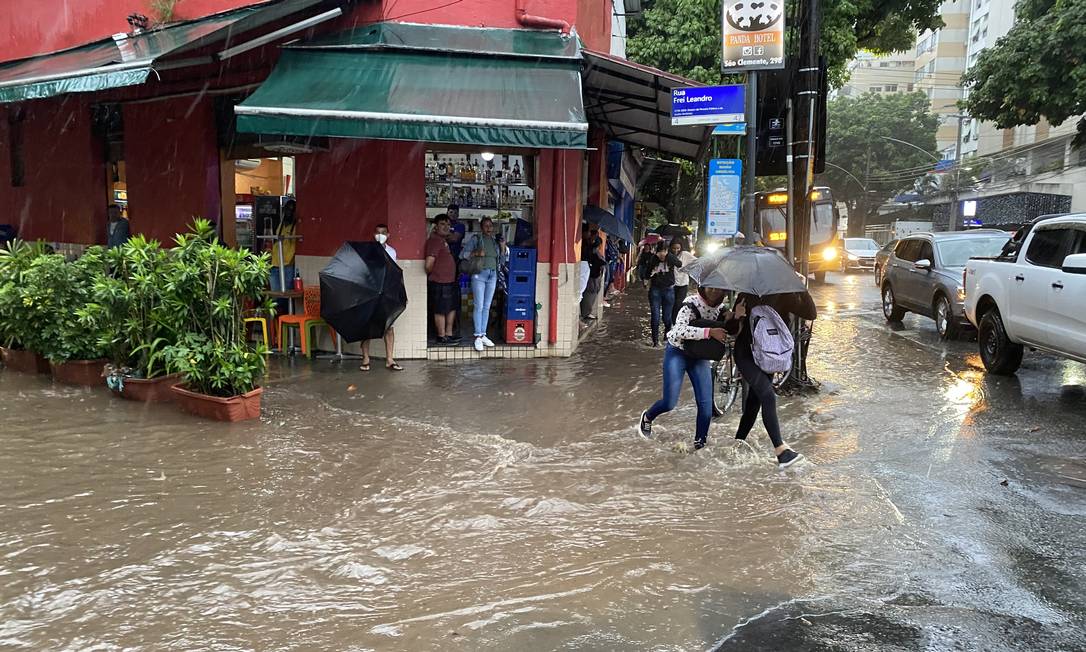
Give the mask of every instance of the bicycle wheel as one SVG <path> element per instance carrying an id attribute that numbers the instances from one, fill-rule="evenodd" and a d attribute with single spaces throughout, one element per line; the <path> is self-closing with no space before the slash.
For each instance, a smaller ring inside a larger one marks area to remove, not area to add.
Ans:
<path id="1" fill-rule="evenodd" d="M 726 414 L 734 405 L 740 393 L 741 379 L 738 368 L 734 360 L 729 354 L 720 360 L 714 363 L 713 374 L 716 406 Z"/>

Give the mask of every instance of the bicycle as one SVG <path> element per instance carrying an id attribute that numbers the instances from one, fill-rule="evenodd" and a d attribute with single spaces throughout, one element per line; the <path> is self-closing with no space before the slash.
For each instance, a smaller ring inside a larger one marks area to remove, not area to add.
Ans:
<path id="1" fill-rule="evenodd" d="M 714 409 L 720 412 L 719 416 L 728 413 L 739 399 L 741 413 L 746 400 L 748 386 L 742 376 L 734 359 L 734 349 L 735 339 L 729 336 L 725 342 L 725 355 L 719 360 L 712 363 L 712 375 L 714 386 Z M 809 345 L 812 329 L 811 322 L 803 321 L 800 326 L 799 341 L 804 348 Z M 772 383 L 775 390 L 779 392 L 789 377 L 788 373 L 778 373 L 773 374 Z"/>

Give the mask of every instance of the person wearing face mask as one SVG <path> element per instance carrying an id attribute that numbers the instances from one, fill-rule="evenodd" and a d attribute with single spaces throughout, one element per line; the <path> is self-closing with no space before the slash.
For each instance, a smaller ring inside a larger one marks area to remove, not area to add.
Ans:
<path id="1" fill-rule="evenodd" d="M 480 231 L 471 235 L 466 242 L 462 254 L 462 259 L 469 262 L 472 267 L 471 278 L 471 285 L 474 301 L 473 319 L 474 323 L 474 348 L 481 353 L 486 348 L 495 346 L 494 342 L 487 336 L 490 309 L 497 283 L 499 261 L 507 256 L 508 249 L 500 234 L 496 235 L 493 221 L 488 217 L 480 220 Z"/>
<path id="2" fill-rule="evenodd" d="M 403 371 L 403 367 L 396 362 L 394 356 L 394 330 L 391 325 L 384 334 L 383 339 L 385 346 L 386 355 L 385 368 L 391 371 Z M 388 226 L 384 224 L 378 224 L 375 229 L 375 241 L 382 245 L 385 251 L 393 261 L 397 261 L 397 251 L 388 244 L 389 236 Z M 369 371 L 371 363 L 369 351 L 369 340 L 363 340 L 361 344 L 363 359 L 360 367 L 361 371 Z"/>

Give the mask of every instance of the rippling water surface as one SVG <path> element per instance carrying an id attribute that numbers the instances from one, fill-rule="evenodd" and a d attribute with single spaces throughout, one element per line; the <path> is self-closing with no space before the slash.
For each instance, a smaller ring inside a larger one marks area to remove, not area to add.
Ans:
<path id="1" fill-rule="evenodd" d="M 261 422 L 229 426 L 199 421 L 164 407 L 133 405 L 98 391 L 61 388 L 41 379 L 0 371 L 0 648 L 35 649 L 631 649 L 703 649 L 727 641 L 735 626 L 801 598 L 809 604 L 875 608 L 923 585 L 926 599 L 939 603 L 982 602 L 995 595 L 1038 623 L 1061 623 L 1068 617 L 1065 607 L 1011 587 L 1016 580 L 981 574 L 970 589 L 936 579 L 980 563 L 997 565 L 1006 554 L 998 542 L 1000 526 L 977 514 L 971 495 L 991 495 L 994 473 L 980 444 L 993 392 L 1014 391 L 982 384 L 978 372 L 854 316 L 820 321 L 819 331 L 831 344 L 815 346 L 810 367 L 826 385 L 819 396 L 783 399 L 785 433 L 812 461 L 796 472 L 778 473 L 761 426 L 753 448 L 733 443 L 734 414 L 714 425 L 711 447 L 695 455 L 687 451 L 695 413 L 687 389 L 680 410 L 657 421 L 658 442 L 639 441 L 632 422 L 659 392 L 659 353 L 637 342 L 640 302 L 633 296 L 615 308 L 617 316 L 570 361 L 495 361 L 464 366 L 411 362 L 403 375 L 303 363 L 279 365 L 269 383 Z M 1070 518 L 1080 518 L 1081 494 L 1073 494 Z M 1033 400 L 1059 405 L 1060 397 L 1036 393 Z"/>

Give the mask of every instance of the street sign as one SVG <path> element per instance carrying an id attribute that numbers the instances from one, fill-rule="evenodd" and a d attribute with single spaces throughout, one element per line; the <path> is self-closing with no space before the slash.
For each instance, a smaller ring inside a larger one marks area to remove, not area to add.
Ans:
<path id="1" fill-rule="evenodd" d="M 672 90 L 672 125 L 718 124 L 745 122 L 745 87 L 741 85 L 727 85 L 706 87 L 676 88 Z"/>
<path id="2" fill-rule="evenodd" d="M 752 2 L 748 0 L 723 0 L 723 53 L 722 64 L 725 72 L 764 70 L 784 68 L 785 4 L 783 0 L 765 0 L 761 2 Z"/>
<path id="3" fill-rule="evenodd" d="M 730 237 L 734 236 L 739 230 L 742 161 L 738 159 L 711 159 L 709 163 L 709 190 L 706 235 Z"/>
<path id="4" fill-rule="evenodd" d="M 741 136 L 746 134 L 746 123 L 735 123 L 731 124 L 719 125 L 714 128 L 712 133 L 714 136 L 729 135 L 737 135 Z"/>

